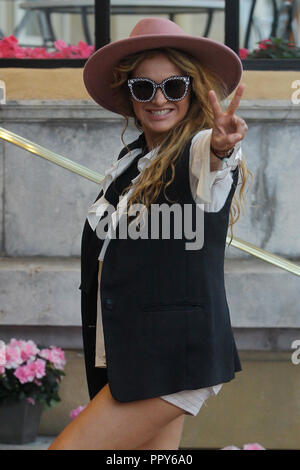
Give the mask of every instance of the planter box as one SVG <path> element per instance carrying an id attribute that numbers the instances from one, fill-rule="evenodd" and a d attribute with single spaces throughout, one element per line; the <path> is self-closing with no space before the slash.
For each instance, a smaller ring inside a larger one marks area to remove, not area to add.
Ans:
<path id="1" fill-rule="evenodd" d="M 41 414 L 44 407 L 40 404 L 32 405 L 25 400 L 14 404 L 0 406 L 0 442 L 7 444 L 23 444 L 35 441 L 38 431 Z"/>
<path id="2" fill-rule="evenodd" d="M 242 61 L 244 70 L 279 71 L 300 71 L 300 59 L 246 59 Z"/>

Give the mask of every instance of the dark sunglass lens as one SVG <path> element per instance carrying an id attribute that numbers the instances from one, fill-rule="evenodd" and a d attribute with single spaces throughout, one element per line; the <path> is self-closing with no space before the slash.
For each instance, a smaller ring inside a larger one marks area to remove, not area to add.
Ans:
<path id="1" fill-rule="evenodd" d="M 143 81 L 134 82 L 132 87 L 134 96 L 138 99 L 142 100 L 146 100 L 150 99 L 153 93 L 153 85 L 149 82 L 145 80 Z"/>
<path id="2" fill-rule="evenodd" d="M 182 98 L 185 92 L 186 86 L 185 82 L 183 80 L 179 79 L 171 79 L 165 83 L 165 91 L 169 98 L 174 99 L 178 99 Z"/>

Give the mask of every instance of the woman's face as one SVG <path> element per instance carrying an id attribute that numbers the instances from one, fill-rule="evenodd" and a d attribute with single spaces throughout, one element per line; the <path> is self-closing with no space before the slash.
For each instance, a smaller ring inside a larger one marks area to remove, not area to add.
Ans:
<path id="1" fill-rule="evenodd" d="M 168 131 L 185 117 L 189 107 L 190 99 L 190 90 L 182 100 L 178 101 L 170 101 L 166 99 L 159 87 L 154 97 L 151 102 L 139 102 L 131 98 L 135 115 L 139 120 L 143 128 L 149 149 L 151 148 L 154 143 L 158 143 L 162 134 Z M 151 79 L 157 83 L 161 83 L 166 78 L 176 75 L 185 75 L 178 67 L 163 54 L 158 54 L 153 57 L 143 60 L 133 71 L 131 78 L 141 77 Z M 163 111 L 163 114 L 158 114 L 159 111 Z"/>

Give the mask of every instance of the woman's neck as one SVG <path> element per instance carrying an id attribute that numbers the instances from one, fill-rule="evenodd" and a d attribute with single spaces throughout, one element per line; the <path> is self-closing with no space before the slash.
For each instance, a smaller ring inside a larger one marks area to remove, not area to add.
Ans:
<path id="1" fill-rule="evenodd" d="M 156 135 L 154 136 L 149 134 L 148 132 L 144 131 L 145 138 L 148 150 L 149 150 L 149 152 L 158 146 L 162 141 L 164 137 L 164 135 L 160 134 L 161 135 Z"/>

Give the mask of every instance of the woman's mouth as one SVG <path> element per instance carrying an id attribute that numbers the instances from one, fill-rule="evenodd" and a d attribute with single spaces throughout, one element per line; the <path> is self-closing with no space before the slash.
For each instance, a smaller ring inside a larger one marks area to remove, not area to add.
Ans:
<path id="1" fill-rule="evenodd" d="M 172 111 L 172 109 L 163 109 L 159 110 L 147 110 L 147 111 L 151 116 L 152 117 L 158 118 L 162 118 L 171 113 Z"/>

